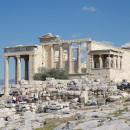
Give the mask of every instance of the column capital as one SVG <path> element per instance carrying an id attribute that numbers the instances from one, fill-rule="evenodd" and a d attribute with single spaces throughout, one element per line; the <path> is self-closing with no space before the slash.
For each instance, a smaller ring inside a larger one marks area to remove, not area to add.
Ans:
<path id="1" fill-rule="evenodd" d="M 16 58 L 20 58 L 20 55 L 16 55 Z"/>
<path id="2" fill-rule="evenodd" d="M 63 43 L 61 43 L 58 45 L 62 47 L 63 45 Z"/>
<path id="3" fill-rule="evenodd" d="M 10 57 L 9 56 L 5 56 L 5 59 L 9 59 Z"/>
<path id="4" fill-rule="evenodd" d="M 81 42 L 77 42 L 78 45 L 81 45 Z"/>
<path id="5" fill-rule="evenodd" d="M 71 43 L 66 43 L 70 46 L 73 44 Z"/>
<path id="6" fill-rule="evenodd" d="M 48 46 L 53 47 L 54 47 L 54 44 L 51 44 Z"/>

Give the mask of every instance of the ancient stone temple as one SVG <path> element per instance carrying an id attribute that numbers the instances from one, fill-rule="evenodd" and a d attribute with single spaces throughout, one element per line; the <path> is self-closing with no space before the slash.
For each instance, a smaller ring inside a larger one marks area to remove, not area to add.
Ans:
<path id="1" fill-rule="evenodd" d="M 53 36 L 53 35 L 49 33 L 39 37 L 40 41 L 40 45 L 22 45 L 10 47 L 6 47 L 2 49 L 4 49 L 5 63 L 5 95 L 8 95 L 8 78 L 9 60 L 10 58 L 14 58 L 15 62 L 15 77 L 16 85 L 20 79 L 21 81 L 21 71 L 25 71 L 25 80 L 32 80 L 33 78 L 34 73 L 36 73 L 39 67 L 52 68 L 62 68 L 66 70 L 71 78 L 78 78 L 82 76 L 83 75 L 87 75 L 94 78 L 100 77 L 101 79 L 119 81 L 123 79 L 128 79 L 126 80 L 130 81 L 130 49 L 128 48 L 119 48 L 93 41 L 90 39 L 85 39 L 71 40 L 61 41 L 59 37 L 60 36 Z M 86 52 L 86 57 L 85 61 L 81 64 L 81 43 L 85 43 L 87 47 Z M 25 70 L 21 70 L 21 59 L 23 58 L 25 62 Z M 74 59 L 73 54 L 73 50 L 76 50 L 77 54 L 76 52 L 77 57 L 78 58 Z M 77 44 L 77 47 L 72 47 L 73 42 Z"/>

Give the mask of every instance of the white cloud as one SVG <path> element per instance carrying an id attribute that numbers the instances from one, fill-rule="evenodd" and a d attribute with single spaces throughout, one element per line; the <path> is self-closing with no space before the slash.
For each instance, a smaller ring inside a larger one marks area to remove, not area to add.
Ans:
<path id="1" fill-rule="evenodd" d="M 75 38 L 81 36 L 80 32 L 79 34 L 74 34 L 73 33 L 72 38 Z"/>
<path id="2" fill-rule="evenodd" d="M 100 42 L 108 45 L 114 45 L 114 43 L 110 41 L 102 41 Z"/>
<path id="3" fill-rule="evenodd" d="M 85 6 L 81 9 L 84 11 L 88 10 L 86 11 L 92 11 L 93 12 L 97 10 L 96 8 L 92 6 L 90 7 Z"/>
<path id="4" fill-rule="evenodd" d="M 130 47 L 130 42 L 126 43 L 120 47 Z"/>
<path id="5" fill-rule="evenodd" d="M 17 45 L 17 41 L 15 41 L 11 43 L 15 45 L 16 43 Z"/>

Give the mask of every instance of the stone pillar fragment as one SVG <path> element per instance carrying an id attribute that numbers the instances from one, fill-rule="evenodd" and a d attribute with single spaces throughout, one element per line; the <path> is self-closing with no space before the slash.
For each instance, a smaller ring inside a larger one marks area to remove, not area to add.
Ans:
<path id="1" fill-rule="evenodd" d="M 17 84 L 17 58 L 15 56 L 14 60 L 15 58 L 15 84 Z"/>
<path id="2" fill-rule="evenodd" d="M 68 73 L 71 74 L 72 72 L 72 53 L 71 44 L 68 44 L 68 64 L 69 66 L 68 71 L 69 69 Z"/>
<path id="3" fill-rule="evenodd" d="M 16 56 L 17 58 L 17 85 L 18 83 L 21 79 L 21 61 L 20 56 Z"/>
<path id="4" fill-rule="evenodd" d="M 81 73 L 81 45 L 82 44 L 78 43 L 78 49 L 77 56 L 77 60 L 78 66 L 77 64 L 78 68 L 78 73 Z"/>
<path id="5" fill-rule="evenodd" d="M 5 88 L 4 95 L 6 98 L 9 94 L 9 58 L 7 57 L 5 57 Z"/>
<path id="6" fill-rule="evenodd" d="M 63 49 L 62 45 L 63 44 L 59 45 L 59 68 L 63 68 Z"/>

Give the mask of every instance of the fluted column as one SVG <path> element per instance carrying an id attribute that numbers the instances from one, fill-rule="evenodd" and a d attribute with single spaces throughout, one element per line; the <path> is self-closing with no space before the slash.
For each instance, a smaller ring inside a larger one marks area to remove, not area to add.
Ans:
<path id="1" fill-rule="evenodd" d="M 81 45 L 82 44 L 78 43 L 78 47 L 77 60 L 78 66 L 77 64 L 78 68 L 78 73 L 81 73 Z"/>
<path id="2" fill-rule="evenodd" d="M 118 69 L 118 56 L 116 56 L 116 69 Z"/>
<path id="3" fill-rule="evenodd" d="M 18 85 L 18 81 L 22 80 L 21 79 L 21 61 L 20 56 L 16 56 L 17 58 L 17 83 Z"/>
<path id="4" fill-rule="evenodd" d="M 14 58 L 15 62 L 15 84 L 17 84 L 17 58 L 16 57 Z"/>
<path id="5" fill-rule="evenodd" d="M 91 58 L 91 68 L 94 68 L 94 55 L 92 55 Z"/>
<path id="6" fill-rule="evenodd" d="M 72 72 L 72 53 L 71 44 L 68 44 L 68 66 L 69 64 L 68 73 L 71 74 Z"/>
<path id="7" fill-rule="evenodd" d="M 99 67 L 102 68 L 102 58 L 100 54 L 99 59 Z"/>
<path id="8" fill-rule="evenodd" d="M 117 57 L 117 62 L 118 66 L 117 66 L 119 70 L 120 68 L 120 56 Z"/>
<path id="9" fill-rule="evenodd" d="M 5 97 L 9 95 L 9 57 L 5 57 L 5 88 L 4 95 Z"/>
<path id="10" fill-rule="evenodd" d="M 63 68 L 63 47 L 61 43 L 59 46 L 59 67 L 62 68 Z"/>
<path id="11" fill-rule="evenodd" d="M 51 57 L 50 63 L 51 61 L 51 68 L 53 68 L 54 67 L 53 62 L 54 64 L 53 58 L 54 52 L 53 45 L 50 45 L 50 49 Z"/>

